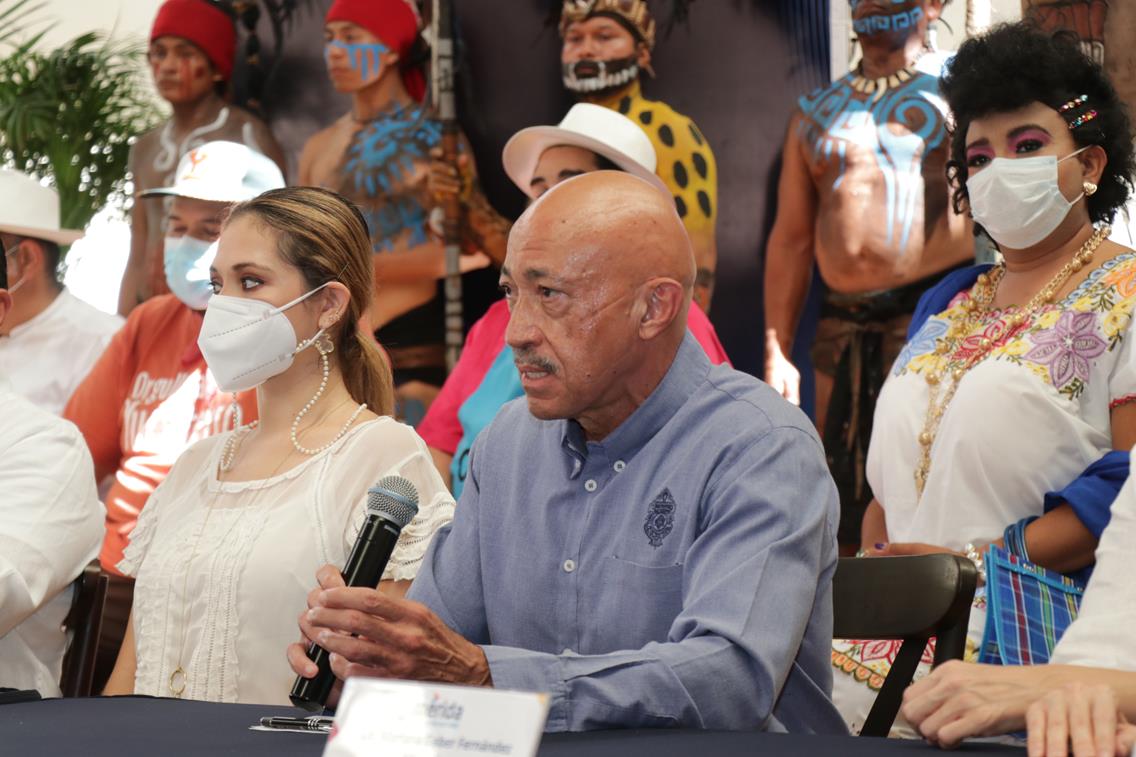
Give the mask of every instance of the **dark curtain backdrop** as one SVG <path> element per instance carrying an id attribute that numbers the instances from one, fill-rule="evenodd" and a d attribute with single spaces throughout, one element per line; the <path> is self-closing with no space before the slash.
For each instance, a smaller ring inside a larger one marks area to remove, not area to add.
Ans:
<path id="1" fill-rule="evenodd" d="M 718 282 L 711 317 L 736 367 L 760 376 L 762 360 L 762 252 L 775 209 L 776 172 L 787 118 L 798 96 L 828 81 L 828 0 L 700 0 L 692 5 L 689 22 L 666 35 L 667 3 L 652 3 L 660 22 L 660 38 L 653 58 L 657 79 L 644 82 L 647 97 L 664 100 L 699 123 L 714 148 L 719 169 Z M 499 154 L 510 135 L 524 126 L 556 123 L 572 103 L 559 83 L 559 39 L 555 29 L 545 26 L 548 0 L 454 0 L 464 46 L 462 126 L 472 143 L 485 190 L 499 211 L 513 218 L 522 210 L 523 198 L 503 174 Z M 348 100 L 329 89 L 322 59 L 322 15 L 330 1 L 314 1 L 301 6 L 284 28 L 275 28 L 266 14 L 257 29 L 267 56 L 280 38 L 283 52 L 272 69 L 262 96 L 264 114 L 290 157 L 293 176 L 297 156 L 306 138 L 348 110 Z M 495 273 L 467 277 L 467 312 L 481 312 L 495 296 Z"/>

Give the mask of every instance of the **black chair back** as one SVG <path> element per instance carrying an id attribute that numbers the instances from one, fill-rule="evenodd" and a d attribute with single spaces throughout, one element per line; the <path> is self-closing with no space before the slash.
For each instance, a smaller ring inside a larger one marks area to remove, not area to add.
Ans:
<path id="1" fill-rule="evenodd" d="M 74 593 L 71 608 L 64 622 L 64 628 L 71 632 L 71 641 L 64 658 L 60 686 L 64 697 L 90 696 L 92 688 L 103 606 L 108 579 L 100 570 L 99 562 L 95 560 L 88 565 L 74 582 Z"/>
<path id="2" fill-rule="evenodd" d="M 895 639 L 903 642 L 861 732 L 862 736 L 887 736 L 900 709 L 904 690 L 911 682 L 928 641 L 937 638 L 933 665 L 952 659 L 962 659 L 965 649 L 968 622 L 978 577 L 974 564 L 965 558 L 950 553 L 907 557 L 841 558 L 833 580 L 834 616 L 834 637 L 856 639 Z"/>

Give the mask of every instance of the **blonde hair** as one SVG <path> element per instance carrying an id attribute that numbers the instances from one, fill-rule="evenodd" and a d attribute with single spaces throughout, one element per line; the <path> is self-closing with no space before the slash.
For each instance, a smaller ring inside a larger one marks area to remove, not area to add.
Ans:
<path id="1" fill-rule="evenodd" d="M 341 282 L 350 292 L 348 313 L 332 337 L 339 366 L 348 392 L 356 402 L 365 403 L 378 415 L 391 415 L 394 407 L 393 381 L 390 365 L 372 335 L 359 331 L 358 324 L 372 299 L 373 277 L 372 248 L 365 220 L 359 211 L 350 201 L 331 191 L 313 187 L 287 187 L 268 191 L 233 208 L 226 223 L 242 216 L 251 216 L 277 235 L 277 248 L 283 260 L 300 271 L 310 290 L 331 281 Z"/>

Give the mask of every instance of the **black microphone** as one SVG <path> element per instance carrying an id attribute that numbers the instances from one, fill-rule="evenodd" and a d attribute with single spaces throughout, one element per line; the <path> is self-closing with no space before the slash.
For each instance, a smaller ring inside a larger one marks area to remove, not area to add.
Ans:
<path id="1" fill-rule="evenodd" d="M 350 587 L 377 587 L 403 528 L 414 518 L 418 510 L 418 494 L 413 484 L 402 476 L 386 476 L 368 491 L 367 516 L 342 572 L 345 583 Z M 330 666 L 329 653 L 313 642 L 308 649 L 308 657 L 320 668 L 313 678 L 297 677 L 289 697 L 295 706 L 313 711 L 323 709 L 335 682 L 335 676 Z"/>

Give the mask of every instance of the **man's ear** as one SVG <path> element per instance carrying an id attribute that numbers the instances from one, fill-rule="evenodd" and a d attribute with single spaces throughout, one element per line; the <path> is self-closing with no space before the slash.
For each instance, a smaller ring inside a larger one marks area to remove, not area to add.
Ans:
<path id="1" fill-rule="evenodd" d="M 648 72 L 653 78 L 655 75 L 651 63 L 651 51 L 645 42 L 637 42 L 637 57 L 636 62 L 640 69 Z"/>
<path id="2" fill-rule="evenodd" d="M 321 307 L 318 322 L 320 328 L 328 329 L 347 316 L 349 303 L 351 298 L 350 292 L 346 286 L 337 281 L 333 281 L 322 290 Z"/>
<path id="3" fill-rule="evenodd" d="M 945 4 L 944 0 L 925 0 L 924 7 L 924 11 L 929 23 L 933 22 L 941 18 L 943 10 Z"/>
<path id="4" fill-rule="evenodd" d="M 22 239 L 11 254 L 10 260 L 18 266 L 17 280 L 25 280 L 31 272 L 39 271 L 43 269 L 45 261 L 45 252 L 39 243 L 31 239 Z M 10 287 L 16 282 L 10 279 L 9 285 Z"/>
<path id="5" fill-rule="evenodd" d="M 682 312 L 682 308 L 687 305 L 689 299 L 680 283 L 672 279 L 660 278 L 648 282 L 646 286 L 646 306 L 639 325 L 639 336 L 645 340 L 650 340 L 665 332 Z"/>
<path id="6" fill-rule="evenodd" d="M 12 305 L 12 297 L 6 289 L 0 289 L 0 325 L 1 327 Z"/>

